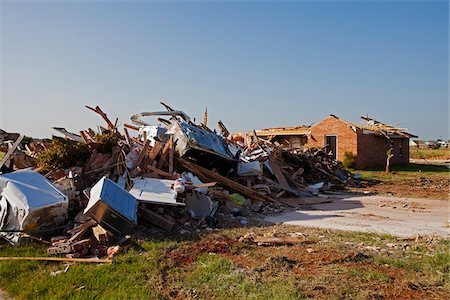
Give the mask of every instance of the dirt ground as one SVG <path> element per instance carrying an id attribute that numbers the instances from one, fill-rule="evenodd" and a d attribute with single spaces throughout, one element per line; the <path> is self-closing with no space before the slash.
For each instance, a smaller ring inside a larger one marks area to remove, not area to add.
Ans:
<path id="1" fill-rule="evenodd" d="M 444 237 L 450 237 L 449 220 L 449 202 L 445 200 L 434 200 L 414 198 L 403 198 L 379 196 L 359 196 L 349 195 L 336 196 L 329 197 L 330 203 L 311 204 L 298 210 L 291 211 L 281 215 L 266 217 L 265 220 L 270 222 L 313 227 L 336 229 L 367 232 L 385 233 L 400 236 L 429 235 L 435 234 Z"/>
<path id="2" fill-rule="evenodd" d="M 0 300 L 8 300 L 13 299 L 9 297 L 7 293 L 0 289 Z"/>
<path id="3" fill-rule="evenodd" d="M 165 258 L 172 261 L 177 267 L 187 267 L 202 253 L 219 256 L 231 261 L 238 267 L 235 271 L 259 280 L 263 278 L 278 278 L 295 279 L 305 292 L 304 296 L 314 299 L 445 299 L 449 294 L 442 288 L 420 288 L 408 280 L 415 276 L 409 270 L 388 264 L 379 263 L 375 257 L 381 253 L 390 255 L 402 251 L 406 254 L 409 250 L 398 249 L 410 249 L 410 244 L 418 243 L 413 241 L 408 243 L 398 242 L 386 243 L 388 249 L 366 245 L 374 242 L 369 239 L 366 243 L 343 236 L 343 245 L 338 246 L 339 242 L 339 237 L 332 237 L 328 234 L 321 235 L 316 229 L 299 227 L 297 233 L 294 226 L 278 226 L 265 229 L 259 229 L 250 234 L 269 236 L 303 236 L 305 241 L 294 245 L 268 246 L 258 246 L 254 244 L 247 244 L 240 239 L 236 239 L 231 234 L 228 238 L 212 235 L 203 237 L 199 242 L 187 244 L 166 252 Z M 360 292 L 351 291 L 360 288 Z M 425 241 L 422 237 L 419 241 Z"/>
<path id="4" fill-rule="evenodd" d="M 431 178 L 419 177 L 409 179 L 390 181 L 370 182 L 363 184 L 363 186 L 359 188 L 352 188 L 351 191 L 359 193 L 366 191 L 383 195 L 401 197 L 407 197 L 422 198 L 446 200 L 449 200 L 450 182 L 449 178 Z"/>

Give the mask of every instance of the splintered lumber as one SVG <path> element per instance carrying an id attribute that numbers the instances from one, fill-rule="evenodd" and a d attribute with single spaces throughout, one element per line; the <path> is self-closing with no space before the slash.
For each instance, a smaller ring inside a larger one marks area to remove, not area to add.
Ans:
<path id="1" fill-rule="evenodd" d="M 87 108 L 95 112 L 101 116 L 105 121 L 108 125 L 109 129 L 113 129 L 115 128 L 114 124 L 110 121 L 106 114 L 101 110 L 99 106 L 97 106 L 94 108 L 90 107 L 86 105 L 86 109 Z"/>
<path id="2" fill-rule="evenodd" d="M 91 240 L 89 239 L 86 239 L 75 242 L 69 242 L 56 244 L 48 248 L 47 249 L 47 253 L 51 255 L 67 254 L 71 253 L 80 252 L 87 249 L 91 244 Z"/>
<path id="3" fill-rule="evenodd" d="M 135 164 L 132 169 L 131 171 L 135 170 L 141 163 L 143 160 L 148 150 L 150 144 L 150 140 L 146 140 L 146 141 L 143 147 L 140 152 Z"/>
<path id="4" fill-rule="evenodd" d="M 124 127 L 125 127 L 129 129 L 133 129 L 134 130 L 139 131 L 139 127 L 133 125 L 127 124 L 125 122 Z"/>
<path id="5" fill-rule="evenodd" d="M 108 234 L 107 230 L 102 227 L 101 225 L 98 225 L 94 227 L 93 226 L 92 230 L 94 237 L 98 240 L 96 241 L 103 242 L 107 242 L 108 240 Z"/>
<path id="6" fill-rule="evenodd" d="M 183 166 L 190 170 L 205 181 L 213 180 L 238 192 L 252 199 L 259 201 L 270 202 L 274 202 L 274 199 L 267 196 L 261 194 L 255 190 L 242 185 L 215 172 L 206 169 L 184 159 L 181 159 Z"/>
<path id="7" fill-rule="evenodd" d="M 222 133 L 222 134 L 225 138 L 229 136 L 230 134 L 230 133 L 221 120 L 218 121 L 218 126 Z"/>
<path id="8" fill-rule="evenodd" d="M 150 165 L 145 166 L 150 170 L 159 175 L 166 178 L 167 179 L 172 179 L 174 180 L 178 178 L 178 176 L 172 174 L 165 171 L 159 169 Z"/>
<path id="9" fill-rule="evenodd" d="M 67 262 L 86 263 L 106 263 L 110 264 L 114 261 L 109 259 L 86 258 L 69 258 L 49 257 L 0 257 L 0 261 L 22 260 L 29 261 L 44 261 L 63 262 Z"/>
<path id="10" fill-rule="evenodd" d="M 174 228 L 176 224 L 174 220 L 169 216 L 168 215 L 164 216 L 162 216 L 150 210 L 145 208 L 141 205 L 138 210 L 138 216 L 150 223 L 165 230 L 170 231 Z"/>
<path id="11" fill-rule="evenodd" d="M 171 135 L 170 138 L 170 142 L 169 159 L 169 168 L 168 166 L 169 173 L 171 173 L 172 175 L 174 168 L 174 148 L 173 135 Z"/>
<path id="12" fill-rule="evenodd" d="M 80 133 L 80 135 L 82 138 L 85 144 L 89 144 L 91 141 L 89 136 L 88 138 L 88 135 L 83 131 L 78 132 Z"/>
<path id="13" fill-rule="evenodd" d="M 19 145 L 25 136 L 22 134 L 21 134 L 11 147 L 6 154 L 2 159 L 0 162 L 0 168 L 4 165 L 9 158 Z"/>
<path id="14" fill-rule="evenodd" d="M 286 188 L 290 188 L 290 187 L 284 175 L 280 166 L 276 160 L 271 156 L 269 158 L 269 164 L 279 184 Z"/>
<path id="15" fill-rule="evenodd" d="M 68 231 L 69 234 L 74 234 L 78 232 L 83 231 L 97 224 L 98 223 L 94 220 L 92 219 L 76 227 L 71 230 Z"/>
<path id="16" fill-rule="evenodd" d="M 258 244 L 259 245 L 291 245 L 299 243 L 311 243 L 311 241 L 306 240 L 303 238 L 295 237 L 291 236 L 283 237 L 265 237 L 259 236 L 261 237 L 254 237 L 252 240 L 253 242 Z"/>
<path id="17" fill-rule="evenodd" d="M 157 167 L 161 169 L 165 163 L 169 154 L 170 150 L 172 147 L 172 139 L 169 139 L 164 146 L 161 157 L 159 160 Z"/>
<path id="18" fill-rule="evenodd" d="M 130 148 L 131 149 L 133 145 L 133 142 L 130 137 L 127 128 L 124 128 L 125 138 L 127 144 Z"/>
<path id="19" fill-rule="evenodd" d="M 299 168 L 298 170 L 293 173 L 290 177 L 291 179 L 296 180 L 296 177 L 301 175 L 303 174 L 305 170 L 303 168 Z"/>
<path id="20" fill-rule="evenodd" d="M 156 141 L 152 149 L 150 150 L 149 157 L 152 160 L 154 160 L 160 152 L 163 147 L 163 144 L 161 142 L 157 141 Z"/>
<path id="21" fill-rule="evenodd" d="M 206 106 L 203 118 L 203 123 L 202 123 L 206 128 L 207 126 L 208 115 L 207 112 L 207 108 Z"/>

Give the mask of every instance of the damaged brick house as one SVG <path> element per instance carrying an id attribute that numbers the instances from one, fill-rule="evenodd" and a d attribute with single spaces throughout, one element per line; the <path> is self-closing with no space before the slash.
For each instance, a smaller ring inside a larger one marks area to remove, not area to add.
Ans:
<path id="1" fill-rule="evenodd" d="M 319 122 L 310 126 L 302 126 L 270 128 L 255 131 L 259 137 L 269 138 L 272 142 L 276 141 L 290 148 L 297 148 L 301 146 L 323 148 L 335 158 L 339 161 L 343 161 L 345 152 L 351 152 L 355 158 L 355 168 L 361 168 L 376 165 L 382 165 L 386 163 L 386 152 L 390 147 L 394 156 L 391 160 L 391 164 L 404 164 L 409 163 L 409 139 L 418 137 L 409 133 L 404 129 L 385 124 L 368 117 L 360 117 L 366 121 L 365 125 L 356 125 L 346 121 L 334 115 L 331 115 Z"/>

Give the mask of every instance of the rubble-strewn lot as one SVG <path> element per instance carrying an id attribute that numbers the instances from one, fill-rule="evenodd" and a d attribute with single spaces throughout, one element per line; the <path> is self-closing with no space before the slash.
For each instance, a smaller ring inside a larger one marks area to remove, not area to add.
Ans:
<path id="1" fill-rule="evenodd" d="M 449 298 L 449 255 L 446 241 L 431 238 L 415 237 L 408 239 L 398 239 L 392 236 L 355 233 L 288 226 L 259 227 L 202 231 L 198 238 L 167 237 L 163 239 L 137 239 L 124 244 L 123 251 L 117 255 L 115 264 L 65 264 L 45 262 L 16 261 L 0 262 L 0 284 L 12 295 L 19 299 L 42 298 L 61 298 L 168 299 L 227 299 L 231 298 L 260 299 L 443 299 Z M 26 246 L 1 246 L 0 256 L 46 256 L 45 247 Z"/>
<path id="2" fill-rule="evenodd" d="M 380 184 L 381 179 L 356 176 L 344 168 L 321 149 L 311 148 L 287 149 L 278 143 L 257 136 L 255 132 L 245 135 L 231 134 L 220 120 L 217 131 L 207 127 L 207 112 L 199 125 L 183 112 L 163 104 L 165 111 L 140 113 L 131 117 L 132 123 L 118 128 L 119 120 L 111 121 L 99 107 L 86 107 L 99 115 L 106 125 L 71 133 L 62 128 L 52 128 L 58 135 L 49 140 L 35 140 L 19 134 L 0 132 L 0 169 L 0 285 L 10 294 L 19 298 L 125 298 L 130 299 L 252 298 L 256 299 L 339 298 L 421 298 L 446 298 L 448 289 L 448 249 L 444 241 L 427 237 L 415 237 L 398 240 L 394 237 L 282 226 L 269 226 L 260 221 L 266 216 L 329 201 L 329 195 L 358 187 L 360 192 Z M 448 180 L 439 184 L 439 189 L 448 187 Z M 143 119 L 148 117 L 158 120 L 152 124 Z"/>
<path id="3" fill-rule="evenodd" d="M 294 205 L 283 200 L 295 196 L 297 204 L 302 204 L 302 198 L 309 197 L 331 190 L 338 190 L 357 185 L 360 181 L 321 149 L 286 149 L 278 143 L 258 137 L 255 132 L 247 135 L 230 134 L 222 121 L 218 122 L 219 133 L 207 126 L 206 111 L 202 123 L 197 124 L 186 114 L 161 103 L 166 110 L 157 112 L 144 112 L 130 117 L 134 125 L 124 124 L 124 128 L 118 128 L 118 118 L 113 122 L 100 107 L 86 107 L 103 118 L 105 126 L 98 125 L 97 132 L 90 128 L 74 133 L 58 127 L 52 128 L 57 135 L 50 140 L 34 140 L 21 134 L 0 132 L 0 138 L 5 156 L 1 159 L 0 192 L 0 237 L 12 244 L 20 243 L 24 239 L 40 240 L 48 245 L 47 253 L 51 255 L 66 255 L 66 260 L 82 262 L 81 258 L 113 258 L 138 225 L 162 229 L 168 234 L 175 233 L 190 235 L 204 226 L 210 228 L 250 225 L 257 216 L 281 212 Z M 154 125 L 147 123 L 147 118 L 153 119 Z"/>

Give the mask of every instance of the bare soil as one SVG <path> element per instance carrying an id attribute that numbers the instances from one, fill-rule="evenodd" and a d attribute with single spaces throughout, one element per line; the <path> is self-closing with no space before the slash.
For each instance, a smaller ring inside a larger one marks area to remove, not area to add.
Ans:
<path id="1" fill-rule="evenodd" d="M 420 177 L 416 178 L 391 181 L 370 181 L 362 184 L 362 186 L 358 188 L 352 188 L 351 191 L 360 193 L 365 191 L 387 196 L 406 197 L 423 198 L 445 200 L 449 200 L 450 182 L 450 178 L 431 178 Z"/>
<path id="2" fill-rule="evenodd" d="M 337 297 L 351 299 L 356 295 L 351 295 L 351 291 L 360 288 L 367 294 L 359 293 L 356 297 L 363 299 L 443 299 L 449 296 L 445 288 L 435 288 L 421 287 L 408 279 L 412 276 L 408 270 L 377 262 L 373 259 L 372 254 L 364 251 L 366 244 L 346 242 L 346 247 L 337 246 L 336 240 L 332 243 L 324 236 L 317 236 L 315 229 L 298 228 L 312 242 L 286 246 L 259 246 L 255 244 L 243 242 L 237 238 L 225 237 L 221 239 L 214 235 L 204 236 L 198 243 L 190 243 L 167 251 L 164 259 L 171 260 L 175 266 L 187 268 L 202 254 L 207 253 L 220 256 L 234 263 L 237 267 L 236 271 L 248 276 L 254 277 L 257 281 L 263 278 L 286 278 L 295 279 L 308 298 L 317 299 L 326 299 Z M 281 236 L 295 232 L 295 227 L 278 226 L 275 235 Z"/>

